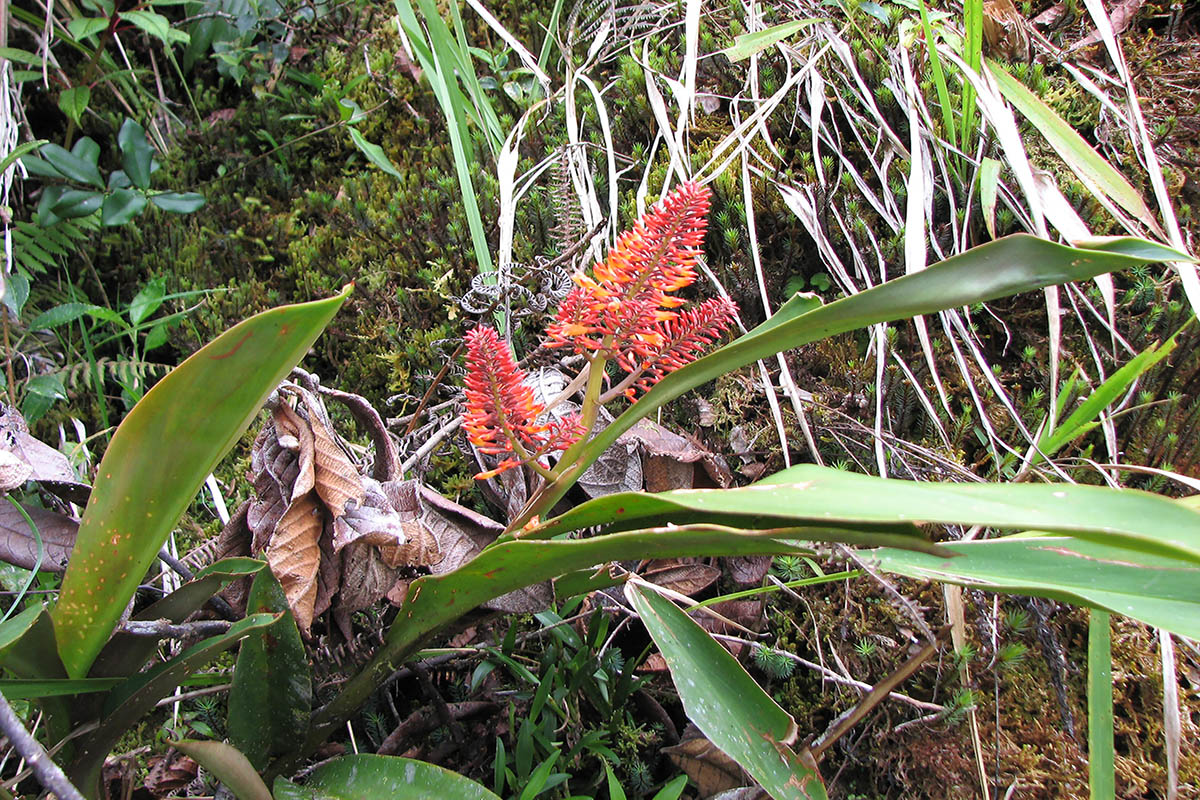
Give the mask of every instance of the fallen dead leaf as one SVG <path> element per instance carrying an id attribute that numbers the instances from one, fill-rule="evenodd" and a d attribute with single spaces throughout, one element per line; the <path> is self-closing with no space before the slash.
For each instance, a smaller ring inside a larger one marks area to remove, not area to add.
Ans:
<path id="1" fill-rule="evenodd" d="M 25 510 L 37 527 L 44 549 L 41 569 L 56 572 L 64 571 L 78 531 L 78 521 L 56 512 L 34 507 L 26 507 Z M 0 560 L 27 569 L 33 569 L 37 561 L 38 545 L 24 517 L 9 502 L 0 502 Z"/>
<path id="2" fill-rule="evenodd" d="M 687 596 L 693 597 L 716 582 L 721 573 L 720 569 L 708 564 L 697 562 L 688 563 L 681 559 L 662 559 L 653 561 L 642 574 L 645 579 L 655 584 Z"/>
<path id="3" fill-rule="evenodd" d="M 311 627 L 314 615 L 321 556 L 319 542 L 324 525 L 323 513 L 313 493 L 309 493 L 292 502 L 279 520 L 266 548 L 267 563 L 280 583 L 300 630 L 307 635 Z"/>
<path id="4" fill-rule="evenodd" d="M 701 798 L 711 798 L 724 791 L 745 786 L 753 782 L 736 762 L 704 737 L 692 724 L 684 733 L 684 739 L 677 745 L 662 750 L 676 767 L 686 773 L 695 785 L 697 796 Z"/>

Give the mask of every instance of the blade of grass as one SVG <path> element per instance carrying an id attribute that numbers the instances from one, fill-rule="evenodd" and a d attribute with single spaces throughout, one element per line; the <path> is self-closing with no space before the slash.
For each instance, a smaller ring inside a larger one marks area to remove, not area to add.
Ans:
<path id="1" fill-rule="evenodd" d="M 1091 608 L 1089 618 L 1087 691 L 1089 783 L 1091 800 L 1112 800 L 1115 796 L 1114 730 L 1110 614 L 1106 611 Z"/>

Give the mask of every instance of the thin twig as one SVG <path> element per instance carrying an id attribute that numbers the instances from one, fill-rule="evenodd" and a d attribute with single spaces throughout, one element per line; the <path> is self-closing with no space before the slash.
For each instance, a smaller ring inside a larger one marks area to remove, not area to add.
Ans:
<path id="1" fill-rule="evenodd" d="M 232 688 L 232 683 L 227 683 L 195 690 L 193 691 L 170 696 L 161 700 L 156 704 L 156 708 L 172 705 L 199 697 L 222 692 Z"/>
<path id="2" fill-rule="evenodd" d="M 28 732 L 5 698 L 0 693 L 0 728 L 12 744 L 14 748 L 32 770 L 43 788 L 54 793 L 59 800 L 84 800 L 83 796 L 41 746 Z"/>
<path id="3" fill-rule="evenodd" d="M 224 620 L 202 620 L 193 622 L 173 623 L 168 619 L 164 619 L 140 621 L 136 620 L 130 620 L 125 623 L 121 630 L 125 633 L 135 636 L 182 639 L 197 636 L 219 635 L 229 630 L 231 623 Z"/>

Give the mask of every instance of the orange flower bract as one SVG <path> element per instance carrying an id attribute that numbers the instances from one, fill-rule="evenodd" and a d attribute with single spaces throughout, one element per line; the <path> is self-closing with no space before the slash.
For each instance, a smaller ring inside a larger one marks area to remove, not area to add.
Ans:
<path id="1" fill-rule="evenodd" d="M 471 443 L 484 453 L 506 456 L 495 469 L 478 477 L 484 477 L 492 475 L 554 450 L 564 449 L 580 436 L 575 420 L 570 419 L 548 424 L 539 423 L 538 419 L 545 413 L 545 407 L 535 401 L 533 391 L 526 381 L 526 374 L 518 367 L 508 346 L 490 326 L 480 325 L 466 335 L 467 354 L 466 405 L 463 426 Z"/>

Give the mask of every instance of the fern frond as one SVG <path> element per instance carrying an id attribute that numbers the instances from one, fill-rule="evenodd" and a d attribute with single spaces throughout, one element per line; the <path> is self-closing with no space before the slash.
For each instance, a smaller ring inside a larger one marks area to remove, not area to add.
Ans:
<path id="1" fill-rule="evenodd" d="M 89 362 L 72 364 L 58 372 L 67 388 L 73 390 L 82 387 L 90 390 L 94 388 L 94 378 L 98 373 L 102 380 L 113 380 L 120 383 L 144 383 L 148 376 L 161 376 L 172 368 L 168 365 L 137 360 L 100 358 L 95 363 L 95 370 Z"/>
<path id="2" fill-rule="evenodd" d="M 53 226 L 47 227 L 28 222 L 17 222 L 12 229 L 13 257 L 15 264 L 27 277 L 43 273 L 52 267 L 61 266 L 61 262 L 80 249 L 100 227 L 98 215 L 73 219 L 65 219 Z"/>

